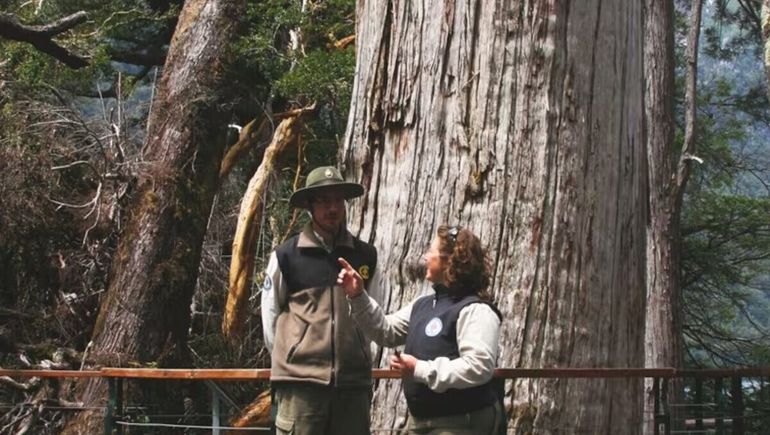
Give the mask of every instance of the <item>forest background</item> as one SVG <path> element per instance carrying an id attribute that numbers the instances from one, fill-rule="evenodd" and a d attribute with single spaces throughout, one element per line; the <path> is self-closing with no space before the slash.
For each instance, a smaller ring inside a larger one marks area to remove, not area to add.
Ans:
<path id="1" fill-rule="evenodd" d="M 142 177 L 150 108 L 182 6 L 181 1 L 4 1 L 0 6 L 0 86 L 0 367 L 39 367 L 47 361 L 76 368 L 104 363 L 89 354 L 89 343 L 110 279 L 111 266 L 119 251 L 118 242 L 131 214 L 130 202 Z M 300 227 L 307 217 L 288 208 L 287 199 L 311 167 L 337 163 L 348 120 L 355 68 L 355 2 L 351 0 L 286 1 L 248 2 L 225 74 L 227 125 L 215 126 L 222 146 L 239 152 L 230 155 L 232 167 L 222 171 L 205 234 L 185 346 L 159 365 L 175 361 L 193 367 L 267 367 L 270 359 L 262 346 L 258 307 L 262 266 L 271 249 Z M 697 161 L 685 191 L 680 229 L 682 310 L 681 333 L 685 367 L 770 366 L 770 167 L 768 86 L 764 66 L 760 0 L 711 0 L 704 3 L 697 69 Z M 276 159 L 258 227 L 254 272 L 241 332 L 235 340 L 222 334 L 233 242 L 244 193 L 288 111 L 311 107 L 297 118 L 289 148 Z M 682 144 L 685 134 L 686 47 L 691 13 L 690 2 L 676 1 L 675 42 L 677 59 L 675 96 L 676 142 Z M 68 55 L 11 39 L 4 29 L 48 24 L 73 16 L 73 25 L 54 37 Z M 38 390 L 25 391 L 6 385 L 0 390 L 0 402 L 11 405 L 35 399 Z M 232 395 L 246 402 L 257 393 L 253 385 L 230 385 Z M 186 398 L 204 401 L 200 391 L 187 390 L 168 398 L 182 408 Z M 60 423 L 60 414 L 48 413 L 37 423 L 53 431 Z M 15 414 L 8 411 L 0 421 L 4 427 L 14 422 Z"/>

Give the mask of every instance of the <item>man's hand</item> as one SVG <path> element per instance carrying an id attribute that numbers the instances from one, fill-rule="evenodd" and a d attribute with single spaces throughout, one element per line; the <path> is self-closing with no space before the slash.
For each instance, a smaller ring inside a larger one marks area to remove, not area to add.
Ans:
<path id="1" fill-rule="evenodd" d="M 408 377 L 412 377 L 418 360 L 411 355 L 402 353 L 398 353 L 390 357 L 390 365 L 391 369 L 400 370 L 402 378 Z"/>
<path id="2" fill-rule="evenodd" d="M 338 275 L 337 284 L 342 287 L 347 297 L 352 298 L 359 296 L 363 291 L 363 279 L 355 269 L 343 258 L 338 258 L 338 262 L 342 267 Z"/>

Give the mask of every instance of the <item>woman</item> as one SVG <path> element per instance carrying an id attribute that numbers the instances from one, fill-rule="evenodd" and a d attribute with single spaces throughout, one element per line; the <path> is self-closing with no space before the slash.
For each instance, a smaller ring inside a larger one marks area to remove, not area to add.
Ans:
<path id="1" fill-rule="evenodd" d="M 489 270 L 486 254 L 478 238 L 466 228 L 441 226 L 429 249 L 424 255 L 426 266 L 425 278 L 433 283 L 435 294 L 418 298 L 405 307 L 392 314 L 386 316 L 376 302 L 364 293 L 362 277 L 343 259 L 338 259 L 342 266 L 337 282 L 345 292 L 351 307 L 351 315 L 366 335 L 380 345 L 392 347 L 406 344 L 403 354 L 396 351 L 390 360 L 391 368 L 401 371 L 410 417 L 409 432 L 413 434 L 466 434 L 481 435 L 498 433 L 502 424 L 502 411 L 499 390 L 492 378 L 498 355 L 498 342 L 501 316 L 498 310 L 486 301 L 486 290 L 489 284 Z"/>

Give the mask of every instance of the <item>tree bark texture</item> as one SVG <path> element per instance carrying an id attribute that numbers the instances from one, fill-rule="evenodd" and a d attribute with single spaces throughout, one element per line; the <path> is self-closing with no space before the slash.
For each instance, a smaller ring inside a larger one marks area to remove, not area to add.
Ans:
<path id="1" fill-rule="evenodd" d="M 428 247 L 438 225 L 445 223 L 466 225 L 481 237 L 491 253 L 494 299 L 504 314 L 499 367 L 639 367 L 644 363 L 645 231 L 647 216 L 646 161 L 643 127 L 643 4 L 621 0 L 540 1 L 434 1 L 370 0 L 357 2 L 357 66 L 347 134 L 341 157 L 349 177 L 366 185 L 368 193 L 351 206 L 351 228 L 380 248 L 381 291 L 376 296 L 387 311 L 395 311 L 426 289 L 410 267 Z M 642 426 L 642 383 L 637 380 L 517 379 L 506 384 L 510 433 L 639 433 Z M 380 382 L 376 388 L 372 427 L 379 428 L 403 427 L 405 412 L 399 381 Z"/>
<path id="2" fill-rule="evenodd" d="M 187 331 L 190 319 L 190 304 L 196 280 L 203 240 L 217 184 L 224 145 L 226 99 L 222 91 L 227 54 L 236 33 L 236 28 L 245 6 L 245 1 L 194 0 L 186 2 L 178 21 L 151 113 L 149 131 L 143 154 L 142 175 L 135 192 L 129 224 L 122 235 L 111 272 L 110 283 L 93 331 L 92 341 L 93 357 L 106 365 L 123 366 L 130 362 L 142 363 L 151 362 L 181 364 L 179 357 L 185 353 Z M 98 381 L 87 384 L 83 401 L 90 406 L 107 397 L 105 383 Z M 99 429 L 88 425 L 88 415 L 80 414 L 68 428 L 70 433 L 98 433 Z"/>
<path id="3" fill-rule="evenodd" d="M 647 168 L 649 184 L 649 220 L 647 230 L 647 299 L 645 331 L 645 367 L 681 367 L 682 361 L 680 287 L 679 279 L 680 261 L 680 245 L 679 224 L 681 213 L 682 196 L 676 181 L 678 152 L 674 148 L 674 10 L 672 0 L 645 0 L 645 104 L 646 116 Z M 654 401 L 652 380 L 646 380 L 645 385 L 645 416 L 644 433 L 654 434 Z M 674 403 L 676 388 L 670 388 L 669 403 Z"/>

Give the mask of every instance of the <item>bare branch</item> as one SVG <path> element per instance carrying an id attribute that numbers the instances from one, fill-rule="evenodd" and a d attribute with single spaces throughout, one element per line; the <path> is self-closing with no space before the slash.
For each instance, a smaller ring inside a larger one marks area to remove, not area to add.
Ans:
<path id="1" fill-rule="evenodd" d="M 81 11 L 49 24 L 41 26 L 29 26 L 22 24 L 14 14 L 0 13 L 0 37 L 10 40 L 29 43 L 42 52 L 55 58 L 73 69 L 78 69 L 88 65 L 88 59 L 71 52 L 54 41 L 52 38 L 73 28 L 87 19 L 87 12 Z"/>
<path id="2" fill-rule="evenodd" d="M 334 47 L 339 50 L 343 50 L 347 48 L 351 44 L 355 43 L 356 35 L 354 34 L 344 37 L 338 40 L 335 38 L 333 34 L 329 34 L 329 39 L 331 40 Z"/>
<path id="3" fill-rule="evenodd" d="M 682 195 L 686 183 L 690 173 L 691 161 L 689 157 L 693 155 L 695 151 L 695 136 L 697 97 L 698 42 L 700 33 L 702 10 L 702 0 L 695 0 L 692 5 L 691 14 L 690 29 L 687 40 L 687 67 L 686 94 L 685 135 L 682 153 L 681 157 L 679 161 L 676 180 L 678 194 Z"/>
<path id="4" fill-rule="evenodd" d="M 91 226 L 85 231 L 82 243 L 83 246 L 85 246 L 88 239 L 89 234 L 99 223 L 101 216 L 101 211 L 100 202 L 102 187 L 102 183 L 99 183 L 96 193 L 92 201 L 93 203 L 93 208 L 89 212 L 83 219 L 87 219 L 94 211 L 96 211 L 96 215 Z"/>
<path id="5" fill-rule="evenodd" d="M 7 376 L 0 376 L 0 384 L 19 390 L 24 391 L 29 391 L 30 389 L 35 387 L 39 384 L 40 378 L 35 377 L 31 378 L 28 382 L 24 383 L 19 382 Z"/>
<path id="6" fill-rule="evenodd" d="M 87 15 L 85 11 L 80 11 L 73 14 L 46 25 L 42 26 L 34 26 L 29 28 L 38 31 L 45 36 L 52 37 L 65 32 L 86 21 Z"/>
<path id="7" fill-rule="evenodd" d="M 315 102 L 309 106 L 280 113 L 269 116 L 266 112 L 261 118 L 260 122 L 256 119 L 251 121 L 239 130 L 239 139 L 234 145 L 230 147 L 222 161 L 220 172 L 220 178 L 224 179 L 230 172 L 237 161 L 245 152 L 254 147 L 267 128 L 273 121 L 288 118 L 302 116 L 308 113 L 315 111 L 316 107 Z"/>
<path id="8" fill-rule="evenodd" d="M 98 176 L 100 174 L 98 170 L 89 162 L 84 160 L 80 160 L 67 164 L 58 166 L 54 166 L 50 168 L 53 170 L 60 170 L 70 168 L 79 165 L 83 165 L 87 166 L 94 171 L 97 175 Z"/>

